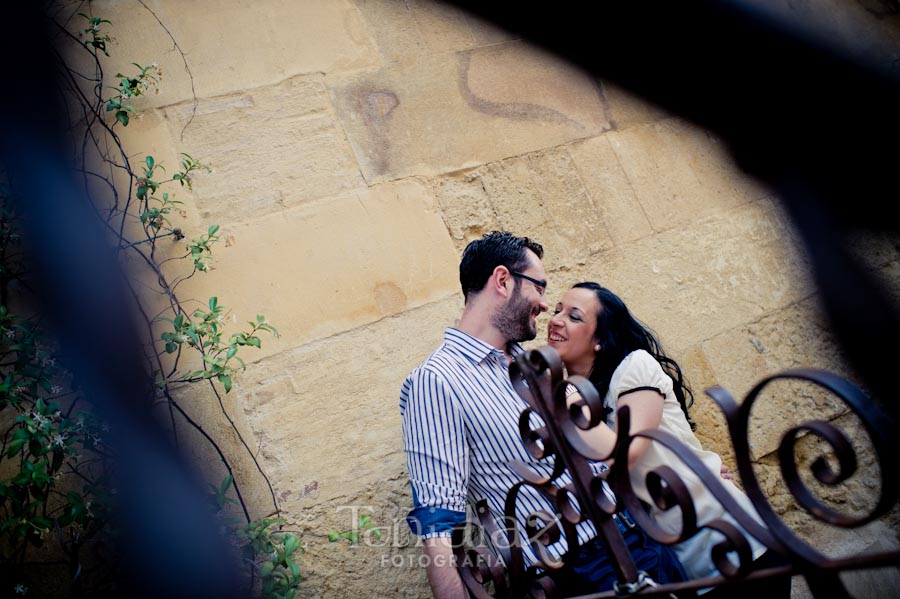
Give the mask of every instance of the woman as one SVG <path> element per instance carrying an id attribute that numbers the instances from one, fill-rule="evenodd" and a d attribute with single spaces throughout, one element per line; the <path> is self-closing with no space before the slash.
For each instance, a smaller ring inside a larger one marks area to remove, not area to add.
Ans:
<path id="1" fill-rule="evenodd" d="M 616 410 L 624 405 L 629 407 L 632 431 L 660 428 L 672 434 L 693 450 L 704 464 L 713 472 L 724 472 L 719 455 L 703 449 L 693 432 L 688 415 L 688 403 L 693 397 L 677 363 L 666 356 L 654 335 L 632 316 L 620 297 L 595 283 L 578 283 L 568 291 L 557 305 L 548 325 L 548 344 L 559 353 L 569 375 L 582 375 L 595 385 L 609 412 L 606 422 L 586 432 L 586 439 L 603 455 L 610 455 L 615 443 Z M 645 482 L 647 472 L 663 464 L 673 467 L 691 492 L 700 524 L 721 516 L 737 525 L 691 471 L 669 451 L 648 439 L 638 437 L 630 445 L 628 457 L 632 483 L 638 496 L 652 506 L 651 513 L 662 527 L 675 532 L 681 527 L 679 510 L 660 511 L 651 500 Z M 717 541 L 712 530 L 704 529 L 693 537 L 673 547 L 690 579 L 719 575 L 712 561 L 709 549 Z M 767 599 L 790 596 L 790 577 L 783 577 L 750 584 L 724 587 L 729 597 L 767 593 Z M 784 564 L 775 554 L 765 554 L 765 546 L 748 536 L 757 565 Z M 723 483 L 743 508 L 756 516 L 749 499 L 723 475 Z"/>

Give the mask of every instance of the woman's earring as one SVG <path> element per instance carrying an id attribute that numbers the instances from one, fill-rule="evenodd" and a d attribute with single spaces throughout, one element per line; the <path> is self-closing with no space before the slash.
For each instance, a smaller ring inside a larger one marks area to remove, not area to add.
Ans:
<path id="1" fill-rule="evenodd" d="M 599 352 L 601 348 L 600 344 L 599 343 L 595 345 L 594 350 L 595 352 Z"/>

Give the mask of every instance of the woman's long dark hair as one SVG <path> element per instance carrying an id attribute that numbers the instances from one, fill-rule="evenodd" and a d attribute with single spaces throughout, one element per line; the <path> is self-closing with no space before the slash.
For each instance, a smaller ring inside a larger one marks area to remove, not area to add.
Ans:
<path id="1" fill-rule="evenodd" d="M 674 393 L 692 429 L 696 426 L 690 419 L 688 409 L 694 402 L 693 394 L 685 379 L 678 363 L 666 355 L 653 332 L 632 316 L 626 305 L 616 294 L 594 282 L 577 283 L 573 288 L 584 288 L 594 292 L 600 304 L 594 337 L 600 345 L 600 351 L 595 352 L 594 366 L 588 378 L 596 386 L 601 398 L 606 396 L 613 373 L 625 357 L 632 352 L 641 349 L 651 354 L 660 364 L 664 372 L 672 379 Z"/>

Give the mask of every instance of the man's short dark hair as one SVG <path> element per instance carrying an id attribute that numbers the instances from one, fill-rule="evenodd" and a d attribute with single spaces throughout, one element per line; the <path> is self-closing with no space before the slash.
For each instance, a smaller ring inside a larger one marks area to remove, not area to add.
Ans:
<path id="1" fill-rule="evenodd" d="M 515 236 L 508 232 L 492 231 L 481 238 L 470 242 L 464 250 L 460 264 L 460 282 L 464 296 L 467 300 L 470 293 L 476 293 L 482 290 L 496 267 L 502 265 L 512 271 L 522 271 L 530 265 L 526 250 L 531 250 L 541 259 L 543 255 L 543 247 L 538 243 L 526 237 Z"/>

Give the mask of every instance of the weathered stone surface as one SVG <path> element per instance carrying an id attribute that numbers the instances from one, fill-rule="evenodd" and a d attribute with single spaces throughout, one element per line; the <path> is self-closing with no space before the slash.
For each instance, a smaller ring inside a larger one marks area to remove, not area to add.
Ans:
<path id="1" fill-rule="evenodd" d="M 468 19 L 465 11 L 446 3 L 423 0 L 411 0 L 406 3 L 415 22 L 419 33 L 431 53 L 450 52 L 470 48 L 476 45 L 476 41 L 468 23 Z"/>
<path id="2" fill-rule="evenodd" d="M 610 133 L 608 138 L 646 215 L 655 231 L 662 231 L 694 221 L 700 216 L 733 208 L 768 195 L 766 191 L 743 175 L 729 160 L 721 142 L 705 132 L 676 119 L 669 119 Z"/>
<path id="3" fill-rule="evenodd" d="M 670 351 L 668 355 L 678 362 L 694 396 L 694 404 L 689 409 L 690 418 L 696 425 L 695 433 L 704 448 L 720 455 L 727 466 L 734 470 L 736 465 L 724 415 L 721 410 L 704 391 L 718 383 L 715 379 L 714 368 L 699 344 L 676 353 Z"/>
<path id="4" fill-rule="evenodd" d="M 580 176 L 589 190 L 595 205 L 613 243 L 619 244 L 635 240 L 652 233 L 652 228 L 647 216 L 638 200 L 634 190 L 611 145 L 609 135 L 604 135 L 570 144 L 568 148 Z"/>
<path id="5" fill-rule="evenodd" d="M 404 519 L 411 506 L 398 405 L 399 389 L 408 372 L 440 344 L 444 327 L 453 325 L 461 310 L 460 294 L 366 326 L 263 359 L 242 380 L 238 392 L 266 468 L 275 485 L 282 509 L 289 521 L 302 523 L 305 529 L 318 535 L 333 530 L 349 530 L 353 524 L 353 505 L 360 514 L 369 514 L 384 536 L 351 548 L 308 535 L 305 560 L 314 570 L 304 587 L 325 597 L 428 597 L 424 571 L 415 561 L 418 554 Z"/>
<path id="6" fill-rule="evenodd" d="M 427 42 L 421 34 L 408 3 L 391 0 L 356 0 L 356 5 L 366 24 L 368 31 L 373 38 L 384 63 L 397 62 L 413 62 L 429 51 Z"/>
<path id="7" fill-rule="evenodd" d="M 202 101 L 195 109 L 190 103 L 164 109 L 174 139 L 178 140 L 184 128 L 184 139 L 177 142 L 178 149 L 213 165 L 214 173 L 198 175 L 194 188 L 197 203 L 205 221 L 226 224 L 245 218 L 279 211 L 308 200 L 337 194 L 361 185 L 358 168 L 334 113 L 320 74 L 293 78 L 277 85 Z"/>
<path id="8" fill-rule="evenodd" d="M 596 256 L 590 274 L 621 296 L 637 316 L 655 329 L 666 346 L 677 351 L 788 306 L 812 292 L 803 257 L 798 253 L 779 211 L 768 201 L 758 201 L 716 216 L 699 220 L 690 227 L 674 229 L 626 244 Z"/>
<path id="9" fill-rule="evenodd" d="M 520 42 L 509 42 L 458 53 L 426 56 L 414 64 L 396 64 L 378 71 L 330 81 L 341 119 L 368 183 L 414 174 L 431 175 L 456 170 L 597 134 L 609 128 L 598 88 L 592 80 L 563 63 L 539 53 Z"/>
<path id="10" fill-rule="evenodd" d="M 404 62 L 413 63 L 426 54 L 446 53 L 511 40 L 514 36 L 478 19 L 451 5 L 427 0 L 414 0 L 406 2 L 397 2 L 393 0 L 355 0 L 359 10 L 369 27 L 368 31 L 372 35 L 385 62 Z"/>
<path id="11" fill-rule="evenodd" d="M 552 149 L 485 165 L 434 179 L 432 185 L 451 234 L 460 253 L 468 242 L 494 229 L 502 229 L 533 237 L 545 247 L 544 264 L 549 269 L 566 268 L 587 262 L 592 255 L 611 246 L 602 213 L 594 203 L 583 183 L 572 159 L 564 149 Z"/>
<path id="12" fill-rule="evenodd" d="M 410 309 L 458 291 L 458 257 L 427 189 L 412 179 L 343 195 L 223 228 L 220 234 L 230 242 L 216 249 L 213 271 L 186 282 L 185 295 L 205 300 L 213 289 L 218 292 L 219 302 L 230 309 L 237 326 L 261 313 L 282 332 L 282 339 L 264 343 L 261 356 L 343 331 Z"/>
<path id="13" fill-rule="evenodd" d="M 146 106 L 163 106 L 187 100 L 221 95 L 272 84 L 301 73 L 331 72 L 375 66 L 379 62 L 358 10 L 347 0 L 320 2 L 292 2 L 288 0 L 268 0 L 262 3 L 243 0 L 225 3 L 203 0 L 185 3 L 161 1 L 134 6 L 124 3 L 107 0 L 92 4 L 92 13 L 112 21 L 103 27 L 116 39 L 109 50 L 111 56 L 104 60 L 104 71 L 109 74 L 120 72 L 129 75 L 135 72 L 134 62 L 145 65 L 158 61 L 163 71 L 159 95 L 145 98 Z M 81 17 L 73 17 L 74 29 L 81 26 Z M 179 48 L 173 48 L 173 37 Z"/>
<path id="14" fill-rule="evenodd" d="M 607 102 L 611 124 L 615 130 L 624 130 L 634 126 L 646 124 L 670 118 L 670 114 L 648 101 L 632 93 L 613 83 L 603 80 L 602 89 Z"/>
<path id="15" fill-rule="evenodd" d="M 748 322 L 704 342 L 703 351 L 712 367 L 717 383 L 727 389 L 740 402 L 754 385 L 764 377 L 790 368 L 813 367 L 849 375 L 836 344 L 814 300 L 808 299 L 752 322 Z M 801 422 L 813 418 L 832 418 L 846 410 L 844 406 L 829 394 L 807 384 L 777 382 L 767 389 L 754 405 L 751 421 L 751 439 L 754 455 L 761 456 L 774 451 L 785 431 Z"/>

